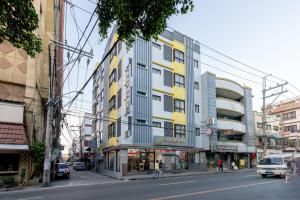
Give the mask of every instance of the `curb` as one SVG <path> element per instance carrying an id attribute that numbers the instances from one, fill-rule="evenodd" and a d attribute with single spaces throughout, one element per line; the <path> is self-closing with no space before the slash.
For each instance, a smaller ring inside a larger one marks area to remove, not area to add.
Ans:
<path id="1" fill-rule="evenodd" d="M 249 170 L 233 171 L 224 171 L 220 173 L 218 172 L 203 173 L 187 174 L 186 175 L 182 174 L 179 173 L 177 176 L 177 174 L 166 176 L 158 177 L 161 178 L 165 178 L 182 177 L 188 177 L 198 175 L 213 175 L 222 174 L 227 173 L 225 174 L 247 172 L 256 171 L 256 169 L 251 169 L 253 170 Z M 154 179 L 153 177 L 138 177 L 136 178 L 126 178 L 124 179 L 131 180 L 139 180 Z"/>

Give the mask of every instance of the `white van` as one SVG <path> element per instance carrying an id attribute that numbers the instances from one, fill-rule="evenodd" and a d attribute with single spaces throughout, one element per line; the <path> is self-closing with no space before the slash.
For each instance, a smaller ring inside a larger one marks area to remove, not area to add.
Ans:
<path id="1" fill-rule="evenodd" d="M 291 167 L 290 162 L 289 162 L 284 158 L 287 157 L 281 154 L 272 154 L 274 155 L 269 155 L 265 156 L 262 160 L 260 160 L 257 166 L 257 173 L 260 174 L 263 178 L 267 177 L 267 175 L 277 175 L 283 177 L 285 177 L 286 173 L 290 172 L 291 171 Z"/>

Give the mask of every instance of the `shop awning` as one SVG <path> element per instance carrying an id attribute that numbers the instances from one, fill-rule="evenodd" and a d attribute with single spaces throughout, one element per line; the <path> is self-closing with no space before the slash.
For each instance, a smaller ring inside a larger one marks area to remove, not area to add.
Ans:
<path id="1" fill-rule="evenodd" d="M 25 128 L 24 124 L 10 123 L 4 122 L 0 122 L 0 150 L 28 150 L 28 140 L 26 135 Z"/>

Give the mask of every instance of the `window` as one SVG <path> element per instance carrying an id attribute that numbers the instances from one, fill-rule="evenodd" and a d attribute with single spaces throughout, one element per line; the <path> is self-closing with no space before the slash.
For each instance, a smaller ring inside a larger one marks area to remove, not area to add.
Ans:
<path id="1" fill-rule="evenodd" d="M 177 99 L 175 99 L 174 102 L 174 112 L 179 112 L 184 113 L 185 111 L 185 101 Z"/>
<path id="2" fill-rule="evenodd" d="M 156 95 L 152 95 L 153 100 L 160 101 L 161 101 L 161 96 Z"/>
<path id="3" fill-rule="evenodd" d="M 116 96 L 113 96 L 109 101 L 109 111 L 114 110 L 112 109 L 116 109 Z"/>
<path id="4" fill-rule="evenodd" d="M 185 137 L 186 136 L 185 131 L 185 126 L 183 125 L 175 124 L 175 128 L 174 126 L 175 130 L 174 129 L 175 133 L 174 132 L 175 137 Z"/>
<path id="5" fill-rule="evenodd" d="M 111 138 L 116 136 L 116 125 L 117 124 L 113 123 L 112 124 L 108 126 L 108 138 Z"/>
<path id="6" fill-rule="evenodd" d="M 154 68 L 152 68 L 152 72 L 155 74 L 161 75 L 161 70 Z"/>
<path id="7" fill-rule="evenodd" d="M 154 127 L 161 128 L 161 122 L 152 122 L 153 126 Z"/>
<path id="8" fill-rule="evenodd" d="M 297 131 L 297 125 L 293 125 L 289 126 L 285 126 L 284 129 L 285 132 L 292 132 L 292 133 Z"/>
<path id="9" fill-rule="evenodd" d="M 138 96 L 139 95 L 146 96 L 146 92 L 141 91 L 137 91 Z"/>
<path id="10" fill-rule="evenodd" d="M 161 45 L 157 43 L 153 42 L 152 41 L 152 46 L 158 49 L 161 49 Z"/>
<path id="11" fill-rule="evenodd" d="M 195 112 L 198 113 L 200 112 L 199 104 L 198 106 L 196 103 L 195 108 Z"/>
<path id="12" fill-rule="evenodd" d="M 200 136 L 200 128 L 195 128 L 195 134 L 196 136 Z"/>
<path id="13" fill-rule="evenodd" d="M 193 60 L 193 65 L 195 68 L 199 68 L 199 62 L 197 60 Z"/>
<path id="14" fill-rule="evenodd" d="M 296 111 L 292 111 L 294 112 L 284 113 L 283 116 L 284 120 L 287 120 L 296 119 Z"/>
<path id="15" fill-rule="evenodd" d="M 116 70 L 114 69 L 111 73 L 109 79 L 109 85 L 110 87 L 112 83 L 116 81 L 116 75 L 115 77 Z"/>
<path id="16" fill-rule="evenodd" d="M 263 127 L 262 123 L 257 123 L 257 128 L 263 128 Z"/>
<path id="17" fill-rule="evenodd" d="M 279 129 L 279 127 L 277 126 L 273 126 L 273 130 L 276 131 L 280 130 Z"/>
<path id="18" fill-rule="evenodd" d="M 176 49 L 174 49 L 174 61 L 181 63 L 184 63 L 184 53 L 183 52 Z"/>
<path id="19" fill-rule="evenodd" d="M 271 130 L 271 125 L 266 125 L 266 130 Z"/>
<path id="20" fill-rule="evenodd" d="M 118 80 L 121 78 L 122 74 L 122 61 L 121 59 L 118 65 Z"/>
<path id="21" fill-rule="evenodd" d="M 117 108 L 119 109 L 121 107 L 122 103 L 122 89 L 120 88 L 117 94 Z"/>
<path id="22" fill-rule="evenodd" d="M 144 68 L 146 68 L 146 65 L 138 63 L 137 62 L 137 67 Z"/>
<path id="23" fill-rule="evenodd" d="M 194 82 L 194 89 L 199 90 L 199 82 Z"/>
<path id="24" fill-rule="evenodd" d="M 138 125 L 142 125 L 145 126 L 146 124 L 146 120 L 141 119 L 137 119 L 137 123 Z"/>
<path id="25" fill-rule="evenodd" d="M 184 76 L 178 74 L 174 74 L 174 85 L 178 87 L 183 87 L 184 89 L 185 85 Z"/>
<path id="26" fill-rule="evenodd" d="M 116 51 L 116 47 L 114 47 L 111 52 L 110 55 L 110 62 L 111 62 L 113 58 L 116 54 L 117 52 Z"/>

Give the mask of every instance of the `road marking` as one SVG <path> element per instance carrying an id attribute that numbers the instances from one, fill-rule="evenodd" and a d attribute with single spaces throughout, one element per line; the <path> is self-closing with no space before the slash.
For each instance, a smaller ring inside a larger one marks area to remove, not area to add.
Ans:
<path id="1" fill-rule="evenodd" d="M 41 199 L 45 197 L 28 197 L 30 198 L 26 198 L 18 199 L 19 200 L 28 200 Z"/>
<path id="2" fill-rule="evenodd" d="M 253 175 L 247 175 L 243 177 L 248 177 L 259 176 L 257 174 Z"/>
<path id="3" fill-rule="evenodd" d="M 282 182 L 282 180 L 277 180 L 275 181 L 270 181 L 258 183 L 243 185 L 236 186 L 223 188 L 216 189 L 203 191 L 188 193 L 181 194 L 168 196 L 155 198 L 149 200 L 160 200 L 171 199 L 190 196 L 196 195 L 209 193 L 222 191 L 235 189 L 240 188 L 242 188 L 254 186 L 266 184 L 277 182 Z"/>
<path id="4" fill-rule="evenodd" d="M 170 185 L 181 184 L 192 183 L 196 181 L 185 181 L 181 182 L 168 183 L 158 184 L 164 186 L 166 185 Z"/>

